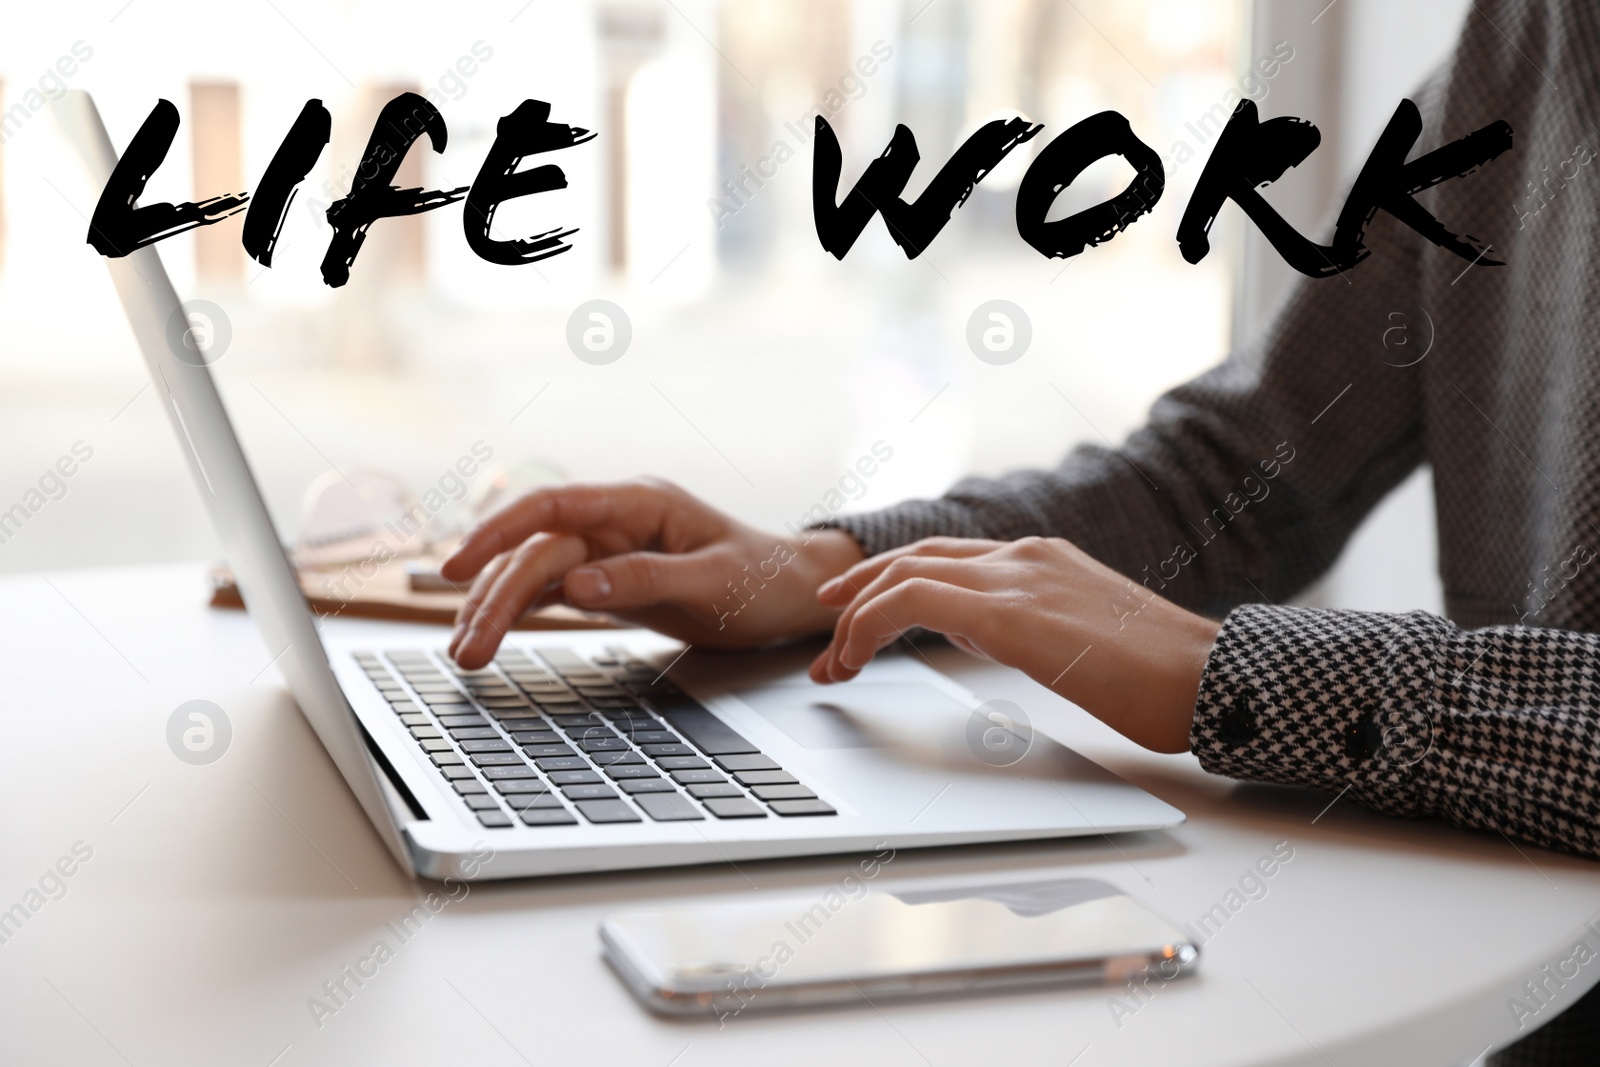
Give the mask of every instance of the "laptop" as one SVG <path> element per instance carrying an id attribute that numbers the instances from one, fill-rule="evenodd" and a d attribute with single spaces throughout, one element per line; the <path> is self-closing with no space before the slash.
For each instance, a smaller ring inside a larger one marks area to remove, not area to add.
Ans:
<path id="1" fill-rule="evenodd" d="M 911 654 L 886 655 L 845 686 L 817 687 L 805 675 L 806 651 L 703 655 L 643 631 L 516 632 L 484 670 L 461 671 L 444 653 L 444 629 L 319 620 L 310 612 L 205 360 L 169 345 L 169 324 L 186 316 L 153 245 L 107 263 L 157 392 L 166 408 L 246 602 L 305 717 L 396 861 L 413 877 L 485 879 L 1074 836 L 1163 828 L 1182 822 L 1182 813 L 1050 740 L 999 718 L 975 717 L 975 697 Z M 74 90 L 56 104 L 57 117 L 101 188 L 117 159 L 92 99 Z M 985 746 L 1005 729 L 999 747 L 1024 753 L 994 760 Z"/>

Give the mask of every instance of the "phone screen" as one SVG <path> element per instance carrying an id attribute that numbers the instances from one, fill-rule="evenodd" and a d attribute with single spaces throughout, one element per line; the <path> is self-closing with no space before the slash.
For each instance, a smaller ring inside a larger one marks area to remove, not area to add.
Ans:
<path id="1" fill-rule="evenodd" d="M 956 886 L 924 885 L 882 889 L 857 882 L 852 893 L 841 886 L 809 894 L 786 894 L 622 912 L 605 920 L 601 932 L 609 959 L 636 993 L 656 1010 L 724 1012 L 733 1008 L 832 1002 L 879 995 L 1006 987 L 1072 980 L 1123 980 L 1151 967 L 1168 980 L 1191 968 L 1198 953 L 1181 931 L 1108 883 L 1092 878 Z"/>

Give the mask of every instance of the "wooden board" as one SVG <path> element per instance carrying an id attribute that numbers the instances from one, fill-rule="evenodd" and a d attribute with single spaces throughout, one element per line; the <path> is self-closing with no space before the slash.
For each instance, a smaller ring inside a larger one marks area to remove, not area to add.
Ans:
<path id="1" fill-rule="evenodd" d="M 345 616 L 448 625 L 452 624 L 465 595 L 455 592 L 418 592 L 411 589 L 402 559 L 377 567 L 377 575 L 364 581 L 346 573 L 341 586 L 339 572 L 303 569 L 299 572 L 300 586 L 312 610 L 325 617 Z M 524 615 L 512 627 L 517 630 L 589 629 L 616 628 L 609 618 L 558 605 Z M 243 600 L 229 568 L 220 565 L 211 570 L 211 607 L 243 609 Z"/>

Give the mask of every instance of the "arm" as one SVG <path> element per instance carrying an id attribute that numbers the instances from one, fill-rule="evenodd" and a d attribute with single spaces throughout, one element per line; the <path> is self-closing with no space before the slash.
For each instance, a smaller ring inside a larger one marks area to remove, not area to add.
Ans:
<path id="1" fill-rule="evenodd" d="M 1007 543 L 935 538 L 870 558 L 821 588 L 822 603 L 841 609 L 833 641 L 811 667 L 817 682 L 847 681 L 906 628 L 917 626 L 947 634 L 957 645 L 1023 671 L 1144 746 L 1171 753 L 1193 748 L 1206 770 L 1233 777 L 1314 786 L 1396 816 L 1437 815 L 1463 827 L 1495 830 L 1512 838 L 1600 858 L 1600 794 L 1594 784 L 1600 761 L 1600 635 L 1517 626 L 1466 631 L 1424 612 L 1395 615 L 1254 605 L 1238 608 L 1220 625 L 1146 592 L 1064 540 L 1030 539 Z"/>
<path id="2" fill-rule="evenodd" d="M 1291 597 L 1327 569 L 1362 518 L 1421 461 L 1421 367 L 1385 366 L 1384 331 L 1394 324 L 1389 314 L 1413 308 L 1419 252 L 1414 234 L 1380 214 L 1371 230 L 1372 257 L 1349 275 L 1301 283 L 1258 351 L 1239 351 L 1208 373 L 1167 393 L 1155 403 L 1147 425 L 1131 435 L 1120 450 L 1096 445 L 1079 447 L 1054 469 L 959 481 L 942 499 L 907 502 L 878 512 L 835 519 L 829 524 L 852 532 L 869 556 L 934 535 L 1009 540 L 1029 536 L 1066 538 L 1114 569 L 1185 607 L 1219 616 L 1240 602 Z"/>
<path id="3" fill-rule="evenodd" d="M 1311 785 L 1347 795 L 1370 808 L 1396 816 L 1438 815 L 1464 827 L 1498 831 L 1511 838 L 1600 858 L 1600 795 L 1595 788 L 1595 767 L 1600 764 L 1600 635 L 1519 626 L 1462 631 L 1445 620 L 1420 612 L 1397 615 L 1249 606 L 1229 615 L 1207 664 L 1194 715 L 1191 743 L 1206 770 L 1238 778 Z"/>

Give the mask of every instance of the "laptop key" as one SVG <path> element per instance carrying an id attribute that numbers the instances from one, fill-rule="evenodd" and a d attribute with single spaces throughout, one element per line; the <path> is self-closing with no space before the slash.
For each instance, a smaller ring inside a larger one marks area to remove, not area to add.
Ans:
<path id="1" fill-rule="evenodd" d="M 447 729 L 451 729 L 471 727 L 488 727 L 488 721 L 481 716 L 474 713 L 446 714 L 440 716 L 439 721 L 441 725 Z"/>
<path id="2" fill-rule="evenodd" d="M 495 789 L 502 794 L 528 794 L 549 793 L 552 787 L 546 782 L 539 778 L 529 777 L 498 780 L 494 782 Z"/>
<path id="3" fill-rule="evenodd" d="M 459 795 L 478 794 L 487 793 L 487 788 L 474 777 L 457 780 L 452 783 L 455 790 Z"/>
<path id="4" fill-rule="evenodd" d="M 430 717 L 420 713 L 410 714 L 403 714 L 399 716 L 401 723 L 409 727 L 414 727 L 431 726 L 433 721 Z"/>
<path id="5" fill-rule="evenodd" d="M 598 784 L 604 781 L 596 772 L 589 770 L 568 770 L 551 772 L 548 774 L 549 780 L 557 785 Z"/>
<path id="6" fill-rule="evenodd" d="M 547 743 L 545 744 L 536 744 L 524 745 L 523 750 L 525 754 L 531 758 L 543 758 L 569 756 L 574 756 L 575 752 L 572 748 L 564 744 L 556 743 Z"/>
<path id="7" fill-rule="evenodd" d="M 648 743 L 636 740 L 645 754 L 653 757 L 696 756 L 696 750 L 686 745 L 678 743 Z"/>
<path id="8" fill-rule="evenodd" d="M 631 733 L 630 738 L 636 744 L 641 746 L 663 744 L 681 744 L 677 736 L 669 732 L 655 729 L 640 729 Z"/>
<path id="9" fill-rule="evenodd" d="M 628 779 L 636 780 L 643 779 L 659 779 L 659 774 L 652 768 L 647 765 L 641 764 L 624 764 L 607 766 L 604 771 L 610 778 L 619 780 Z"/>
<path id="10" fill-rule="evenodd" d="M 419 740 L 440 738 L 443 736 L 439 730 L 431 725 L 410 726 L 409 731 L 413 737 Z"/>
<path id="11" fill-rule="evenodd" d="M 480 811 L 499 810 L 498 802 L 491 796 L 485 794 L 466 794 L 462 798 L 469 808 Z"/>
<path id="12" fill-rule="evenodd" d="M 390 701 L 392 709 L 398 715 L 422 713 L 422 706 L 407 699 L 399 701 Z"/>
<path id="13" fill-rule="evenodd" d="M 835 809 L 821 799 L 807 799 L 783 800 L 771 801 L 770 806 L 781 816 L 820 816 L 837 814 Z"/>
<path id="14" fill-rule="evenodd" d="M 570 800 L 599 800 L 616 798 L 616 792 L 608 786 L 603 784 L 578 784 L 562 786 L 562 792 Z"/>
<path id="15" fill-rule="evenodd" d="M 528 826 L 574 825 L 578 820 L 563 808 L 561 809 L 528 809 L 519 813 L 519 818 Z"/>
<path id="16" fill-rule="evenodd" d="M 774 801 L 816 799 L 816 794 L 803 785 L 797 784 L 787 784 L 785 785 L 759 785 L 752 788 L 751 793 L 759 799 L 770 802 Z"/>
<path id="17" fill-rule="evenodd" d="M 493 828 L 504 828 L 514 826 L 513 820 L 503 812 L 498 810 L 477 812 L 480 823 L 486 827 Z"/>
<path id="18" fill-rule="evenodd" d="M 714 757 L 714 762 L 726 772 L 739 772 L 769 770 L 781 770 L 780 764 L 764 754 L 740 754 L 738 755 L 724 755 Z"/>
<path id="19" fill-rule="evenodd" d="M 651 697 L 656 709 L 667 724 L 707 755 L 757 754 L 760 750 L 697 702 L 686 696 Z"/>
<path id="20" fill-rule="evenodd" d="M 483 775 L 490 780 L 515 779 L 531 779 L 537 777 L 533 768 L 521 763 L 516 765 L 502 766 L 488 766 L 483 768 Z"/>
<path id="21" fill-rule="evenodd" d="M 535 763 L 541 770 L 548 771 L 587 770 L 588 764 L 582 758 L 575 756 L 561 756 L 535 759 Z"/>
<path id="22" fill-rule="evenodd" d="M 481 726 L 464 726 L 449 728 L 449 733 L 452 738 L 462 741 L 473 741 L 493 739 L 500 740 L 500 733 L 487 725 Z"/>
<path id="23" fill-rule="evenodd" d="M 655 793 L 639 795 L 634 797 L 635 802 L 655 821 L 697 821 L 705 819 L 691 800 L 675 793 Z"/>
<path id="24" fill-rule="evenodd" d="M 725 782 L 693 784 L 686 786 L 690 795 L 698 799 L 706 799 L 728 797 L 740 797 L 744 795 L 739 788 L 731 783 Z"/>
<path id="25" fill-rule="evenodd" d="M 643 756 L 631 751 L 618 751 L 616 752 L 598 752 L 591 754 L 591 760 L 596 764 L 603 767 L 619 765 L 644 764 Z"/>
<path id="26" fill-rule="evenodd" d="M 560 798 L 551 792 L 526 794 L 509 794 L 504 798 L 514 811 L 520 812 L 528 810 L 564 810 L 564 806 Z"/>
<path id="27" fill-rule="evenodd" d="M 719 818 L 728 819 L 766 817 L 766 812 L 753 801 L 743 797 L 729 797 L 708 799 L 703 801 L 706 808 Z"/>
<path id="28" fill-rule="evenodd" d="M 656 759 L 656 764 L 664 770 L 671 771 L 710 770 L 710 765 L 703 760 L 696 756 L 664 756 Z"/>
<path id="29" fill-rule="evenodd" d="M 677 793 L 676 788 L 672 783 L 659 777 L 637 778 L 618 781 L 617 785 L 626 793 L 630 794 L 651 793 Z"/>
<path id="30" fill-rule="evenodd" d="M 760 770 L 738 772 L 734 774 L 735 781 L 747 786 L 795 784 L 799 781 L 793 775 L 781 770 Z"/>
<path id="31" fill-rule="evenodd" d="M 511 750 L 512 746 L 496 734 L 492 739 L 465 740 L 460 742 L 461 749 L 468 753 L 507 752 Z"/>
<path id="32" fill-rule="evenodd" d="M 436 737 L 432 738 L 419 739 L 420 744 L 424 750 L 430 753 L 451 751 L 452 747 L 448 741 L 442 738 Z"/>
<path id="33" fill-rule="evenodd" d="M 671 777 L 679 783 L 687 785 L 692 784 L 718 783 L 727 781 L 722 776 L 713 770 L 707 769 L 691 769 L 687 770 L 679 770 L 671 772 Z"/>
<path id="34" fill-rule="evenodd" d="M 472 769 L 462 764 L 440 766 L 439 768 L 444 777 L 460 784 L 476 781 L 476 777 Z"/>
<path id="35" fill-rule="evenodd" d="M 583 751 L 589 752 L 627 751 L 629 747 L 626 741 L 619 737 L 587 737 L 577 742 Z"/>
<path id="36" fill-rule="evenodd" d="M 625 801 L 618 799 L 603 799 L 599 800 L 576 801 L 576 806 L 587 820 L 596 823 L 640 822 L 640 818 Z"/>
<path id="37" fill-rule="evenodd" d="M 451 748 L 450 750 L 430 752 L 430 758 L 436 766 L 443 767 L 450 765 L 459 765 L 464 763 L 463 758 Z"/>

